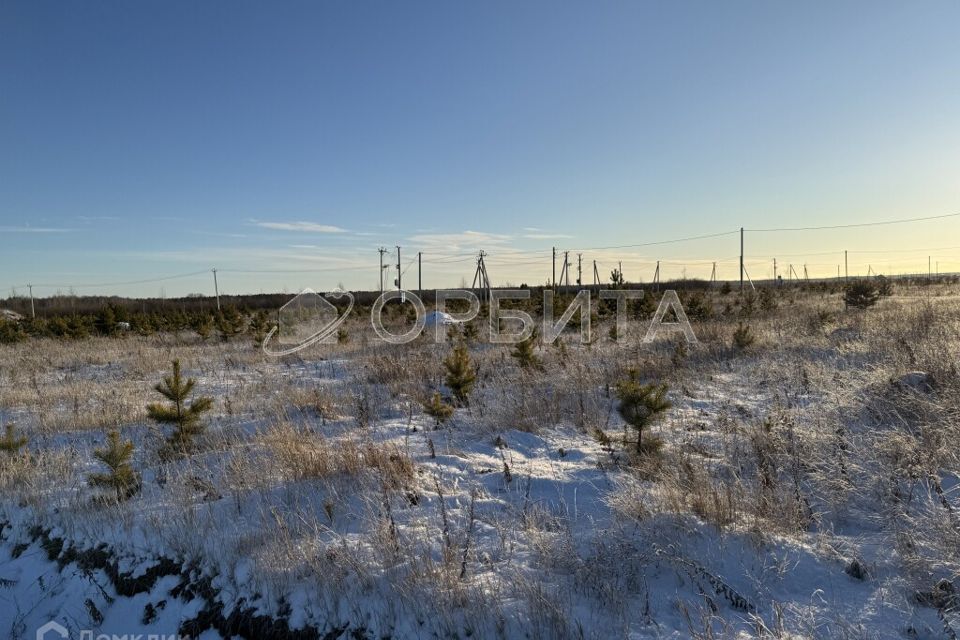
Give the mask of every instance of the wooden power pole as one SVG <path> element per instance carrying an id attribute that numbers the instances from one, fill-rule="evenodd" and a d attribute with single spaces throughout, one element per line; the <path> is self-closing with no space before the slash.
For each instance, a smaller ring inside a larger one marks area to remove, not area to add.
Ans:
<path id="1" fill-rule="evenodd" d="M 397 255 L 397 262 L 396 266 L 397 272 L 396 285 L 398 291 L 402 291 L 402 282 L 401 259 L 401 247 L 396 245 Z"/>
<path id="2" fill-rule="evenodd" d="M 555 293 L 557 287 L 556 280 L 556 255 L 557 257 L 556 247 L 553 247 L 552 252 L 552 278 L 551 285 Z"/>
<path id="3" fill-rule="evenodd" d="M 383 277 L 385 266 L 383 262 L 384 258 L 384 255 L 387 251 L 387 249 L 383 247 L 378 248 L 380 260 L 379 278 L 380 286 L 380 290 L 381 296 L 384 292 L 384 286 Z"/>
<path id="4" fill-rule="evenodd" d="M 741 227 L 740 232 L 740 257 L 739 261 L 740 267 L 740 289 L 741 293 L 743 292 L 744 282 L 744 229 L 745 228 Z"/>
<path id="5" fill-rule="evenodd" d="M 212 270 L 215 288 L 215 293 L 217 310 L 220 311 L 220 306 L 218 286 L 217 275 L 217 269 L 213 268 Z"/>

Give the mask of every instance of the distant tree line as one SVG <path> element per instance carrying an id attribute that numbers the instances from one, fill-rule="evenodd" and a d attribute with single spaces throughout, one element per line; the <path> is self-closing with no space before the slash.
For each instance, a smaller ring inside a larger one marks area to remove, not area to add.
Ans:
<path id="1" fill-rule="evenodd" d="M 94 336 L 149 335 L 155 333 L 191 331 L 203 338 L 218 337 L 227 341 L 248 333 L 254 340 L 261 340 L 275 323 L 277 311 L 294 296 L 277 293 L 220 297 L 220 311 L 213 297 L 191 296 L 170 299 L 154 298 L 142 299 L 96 296 L 58 296 L 34 299 L 35 318 L 31 317 L 30 299 L 19 296 L 0 301 L 0 309 L 13 311 L 23 317 L 19 321 L 0 316 L 0 343 L 13 343 L 32 337 L 79 339 Z M 867 307 L 872 294 L 859 291 L 864 287 L 877 289 L 877 297 L 890 295 L 891 279 L 877 276 L 869 278 L 854 278 L 847 284 L 840 280 L 762 282 L 748 288 L 744 296 L 737 296 L 739 282 L 710 283 L 703 280 L 670 281 L 657 284 L 621 283 L 620 288 L 645 290 L 643 298 L 630 303 L 630 316 L 637 320 L 648 319 L 656 308 L 663 290 L 677 290 L 688 317 L 700 321 L 731 314 L 747 317 L 775 309 L 781 297 L 791 291 L 825 294 L 844 294 L 848 306 Z M 521 285 L 517 288 L 530 290 L 530 298 L 501 300 L 504 309 L 521 309 L 536 317 L 543 315 L 543 286 Z M 582 287 L 597 292 L 612 285 L 557 286 L 554 309 L 566 309 Z M 395 300 L 384 308 L 385 317 L 412 322 L 414 308 Z M 378 292 L 355 292 L 354 317 L 367 314 L 378 296 Z M 591 310 L 592 321 L 603 319 L 616 311 L 616 300 L 595 300 Z M 897 284 L 957 283 L 957 276 L 941 276 L 937 278 L 896 278 Z M 446 302 L 449 312 L 464 312 L 468 307 L 466 301 L 453 299 Z M 421 293 L 424 304 L 430 309 L 435 298 L 435 290 L 426 290 Z M 327 299 L 343 312 L 347 299 Z M 485 301 L 480 310 L 481 319 L 489 315 L 488 307 Z M 570 323 L 576 325 L 580 320 L 578 310 Z"/>

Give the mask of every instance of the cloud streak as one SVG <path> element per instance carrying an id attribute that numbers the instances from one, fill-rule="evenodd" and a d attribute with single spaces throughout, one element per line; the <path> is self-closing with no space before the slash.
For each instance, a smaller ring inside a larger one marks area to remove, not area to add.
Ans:
<path id="1" fill-rule="evenodd" d="M 0 232 L 9 233 L 66 233 L 72 231 L 72 229 L 64 228 L 41 227 L 21 226 L 0 226 Z"/>
<path id="2" fill-rule="evenodd" d="M 508 235 L 487 233 L 468 230 L 458 233 L 430 234 L 421 234 L 410 236 L 408 239 L 411 243 L 428 247 L 436 248 L 440 247 L 446 249 L 453 250 L 473 248 L 480 248 L 491 245 L 503 245 L 509 243 L 512 238 Z"/>
<path id="3" fill-rule="evenodd" d="M 573 237 L 573 236 L 565 234 L 532 233 L 523 235 L 524 238 L 529 239 L 543 240 L 552 239 L 568 239 Z"/>
<path id="4" fill-rule="evenodd" d="M 285 231 L 309 233 L 322 233 L 327 234 L 346 233 L 347 230 L 336 226 L 306 221 L 282 222 L 272 222 L 254 221 L 254 225 L 262 228 L 281 231 Z"/>

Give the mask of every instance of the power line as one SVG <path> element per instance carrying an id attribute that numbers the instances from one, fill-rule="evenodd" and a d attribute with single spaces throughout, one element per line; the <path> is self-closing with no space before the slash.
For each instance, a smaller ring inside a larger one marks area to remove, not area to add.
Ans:
<path id="1" fill-rule="evenodd" d="M 595 251 L 634 248 L 670 244 L 705 239 L 723 237 L 733 235 L 739 233 L 739 230 L 679 238 L 668 240 L 634 244 L 599 247 L 577 247 L 569 250 L 578 251 Z"/>
<path id="2" fill-rule="evenodd" d="M 320 267 L 309 269 L 266 270 L 234 269 L 218 269 L 218 273 L 258 274 L 305 274 L 323 272 L 348 271 L 366 270 L 370 268 L 366 266 L 339 266 L 335 267 Z"/>
<path id="3" fill-rule="evenodd" d="M 878 221 L 837 225 L 814 226 L 808 227 L 776 228 L 754 229 L 745 229 L 745 231 L 752 232 L 787 232 L 804 231 L 825 230 L 866 227 L 899 224 L 933 220 L 960 217 L 960 212 L 950 214 L 884 221 Z"/>
<path id="4" fill-rule="evenodd" d="M 147 284 L 208 274 L 210 270 L 204 270 L 195 272 L 148 279 L 125 281 L 118 281 L 102 283 L 66 284 L 33 284 L 32 287 L 57 288 L 94 288 L 114 286 L 122 286 L 143 284 Z M 29 285 L 12 285 L 16 287 L 24 287 Z"/>

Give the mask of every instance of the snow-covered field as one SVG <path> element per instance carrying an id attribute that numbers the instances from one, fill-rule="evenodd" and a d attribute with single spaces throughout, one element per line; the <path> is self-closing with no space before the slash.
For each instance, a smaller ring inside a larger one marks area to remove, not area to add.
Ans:
<path id="1" fill-rule="evenodd" d="M 363 319 L 354 321 L 347 344 L 322 346 L 278 361 L 258 352 L 247 338 L 208 344 L 191 335 L 58 342 L 36 341 L 0 348 L 0 419 L 30 438 L 25 453 L 0 459 L 0 635 L 27 638 L 52 619 L 73 634 L 181 634 L 193 637 L 402 638 L 669 638 L 770 637 L 789 638 L 950 638 L 960 631 L 960 457 L 960 305 L 953 290 L 929 287 L 902 291 L 869 310 L 844 312 L 839 296 L 786 290 L 747 314 L 734 294 L 710 293 L 715 317 L 693 323 L 702 344 L 678 351 L 678 335 L 641 345 L 645 324 L 633 322 L 624 341 L 613 343 L 604 317 L 592 344 L 580 345 L 574 332 L 563 335 L 564 347 L 540 345 L 543 371 L 521 369 L 506 346 L 471 342 L 470 355 L 480 375 L 468 403 L 440 427 L 422 409 L 434 390 L 446 394 L 443 363 L 452 345 L 379 343 Z M 176 357 L 214 404 L 196 454 L 167 462 L 157 456 L 164 433 L 147 419 L 144 406 L 161 398 L 152 390 Z M 643 379 L 666 383 L 673 406 L 651 431 L 666 442 L 660 455 L 638 458 L 617 410 L 616 386 L 633 367 Z M 134 442 L 142 489 L 120 505 L 104 501 L 86 479 L 100 468 L 93 455 L 112 427 Z M 738 321 L 750 325 L 757 342 L 743 350 L 730 346 Z"/>

